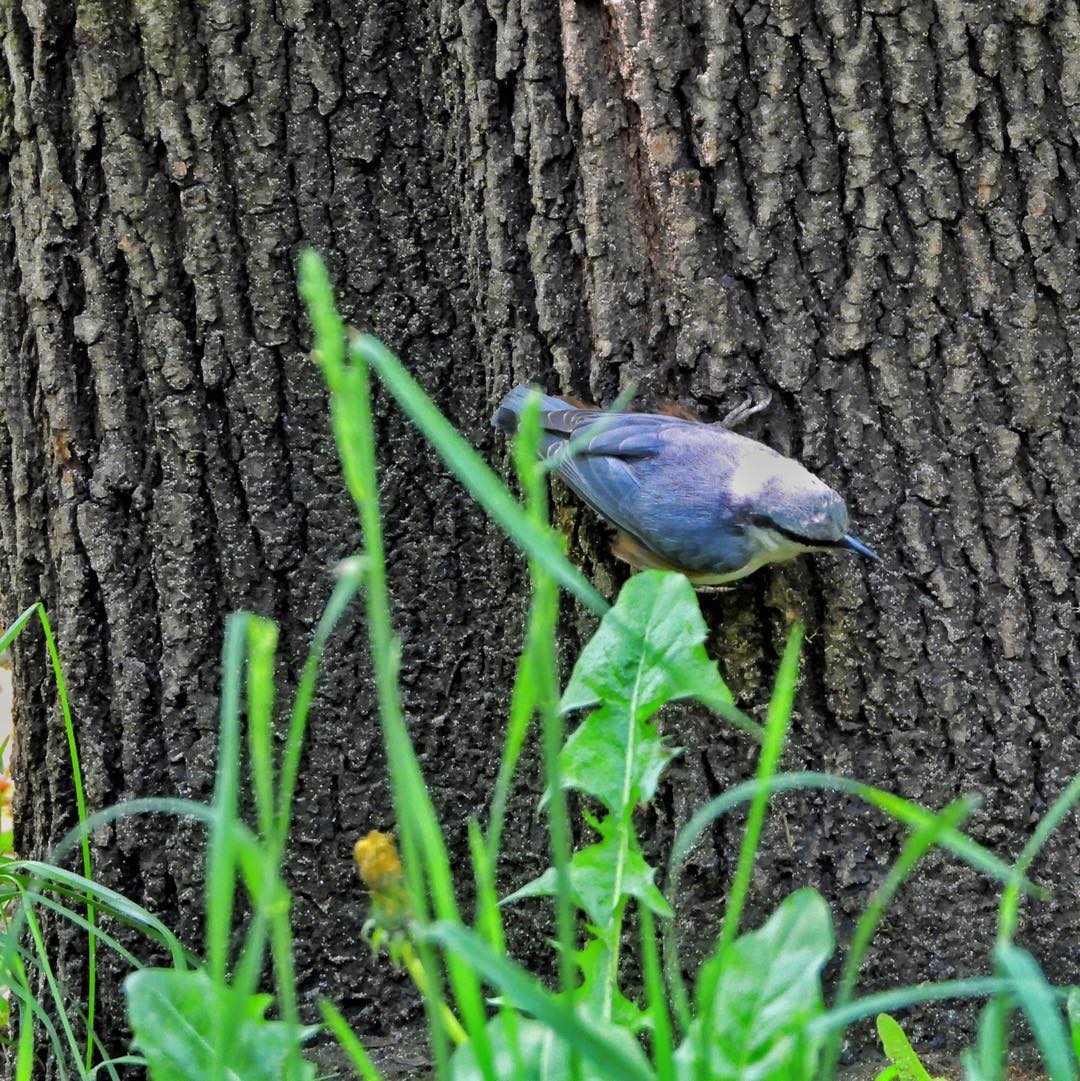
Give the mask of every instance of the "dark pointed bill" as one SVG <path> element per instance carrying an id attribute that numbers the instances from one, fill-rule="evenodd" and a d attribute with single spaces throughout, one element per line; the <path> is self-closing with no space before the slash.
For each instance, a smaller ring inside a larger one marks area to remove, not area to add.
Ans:
<path id="1" fill-rule="evenodd" d="M 880 561 L 880 558 L 873 549 L 851 534 L 844 534 L 840 539 L 839 544 L 859 554 L 869 558 L 875 561 Z"/>

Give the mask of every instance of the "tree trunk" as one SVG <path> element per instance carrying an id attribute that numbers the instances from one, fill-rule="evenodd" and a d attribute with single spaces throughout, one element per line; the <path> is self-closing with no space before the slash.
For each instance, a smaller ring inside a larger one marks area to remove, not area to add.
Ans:
<path id="1" fill-rule="evenodd" d="M 282 628 L 282 681 L 291 687 L 338 561 L 358 545 L 295 292 L 294 261 L 302 243 L 327 256 L 347 318 L 385 338 L 468 437 L 503 462 L 486 417 L 511 383 L 528 379 L 606 404 L 632 380 L 644 405 L 667 396 L 713 420 L 754 385 L 773 389 L 773 407 L 749 431 L 802 460 L 846 495 L 857 527 L 885 558 L 879 567 L 832 555 L 808 557 L 702 601 L 724 672 L 748 709 L 764 703 L 787 626 L 800 613 L 811 629 L 787 767 L 832 770 L 877 783 L 935 808 L 965 792 L 984 797 L 971 832 L 1009 860 L 1080 764 L 1077 700 L 1080 531 L 1077 216 L 1080 206 L 1080 24 L 1075 3 L 723 3 L 716 0 L 360 0 L 13 1 L 5 6 L 0 245 L 0 529 L 5 619 L 40 597 L 57 624 L 93 809 L 147 793 L 207 798 L 213 778 L 219 650 L 225 614 L 241 606 L 275 618 Z M 386 400 L 380 418 L 384 502 L 407 713 L 459 866 L 465 866 L 464 821 L 488 799 L 523 617 L 521 562 Z M 348 856 L 358 833 L 391 824 L 389 796 L 359 620 L 337 635 L 320 687 L 289 854 L 302 992 L 330 995 L 364 1034 L 395 1035 L 420 1016 L 413 995 L 358 939 L 366 907 Z M 841 943 L 904 839 L 890 821 L 831 795 L 778 799 L 755 881 L 753 920 L 799 884 L 819 885 L 833 903 Z M 948 859 L 932 858 L 896 901 L 865 970 L 868 987 L 986 972 L 997 890 Z M 38 636 L 16 650 L 18 849 L 44 856 L 75 816 L 67 752 Z M 154 910 L 197 946 L 201 833 L 169 819 L 141 817 L 98 832 L 94 874 Z M 668 724 L 685 757 L 643 824 L 660 845 L 697 805 L 753 768 L 753 747 L 697 711 L 680 710 Z M 1035 869 L 1056 900 L 1025 908 L 1025 928 L 1054 979 L 1078 979 L 1080 841 L 1072 828 L 1052 838 Z M 699 954 L 710 943 L 738 841 L 735 818 L 693 854 L 679 922 Z M 516 885 L 546 864 L 534 755 L 510 826 L 503 882 Z M 578 559 L 609 594 L 625 574 L 606 552 L 606 532 L 562 493 L 558 508 Z M 545 914 L 534 905 L 513 914 L 513 952 L 530 962 L 546 956 Z M 971 1009 L 936 1005 L 915 1035 L 954 1044 L 970 1032 Z M 72 995 L 84 978 L 75 938 L 60 969 Z M 106 990 L 112 1051 L 122 1051 L 115 981 Z M 567 657 L 592 624 L 567 608 Z"/>

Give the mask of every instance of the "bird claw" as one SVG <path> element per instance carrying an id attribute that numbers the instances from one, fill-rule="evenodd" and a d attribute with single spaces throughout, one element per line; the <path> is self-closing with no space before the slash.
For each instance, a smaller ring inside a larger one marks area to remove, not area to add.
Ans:
<path id="1" fill-rule="evenodd" d="M 753 391 L 749 392 L 743 402 L 730 411 L 721 422 L 722 426 L 732 429 L 740 425 L 752 416 L 765 410 L 771 403 L 773 395 L 771 390 L 767 386 L 764 390 L 764 397 L 760 402 L 756 402 Z"/>

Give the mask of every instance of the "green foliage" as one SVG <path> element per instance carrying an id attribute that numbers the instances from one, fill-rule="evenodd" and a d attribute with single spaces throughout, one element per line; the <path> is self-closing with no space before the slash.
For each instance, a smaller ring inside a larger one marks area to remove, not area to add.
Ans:
<path id="1" fill-rule="evenodd" d="M 882 1046 L 890 1065 L 878 1075 L 877 1081 L 943 1081 L 943 1079 L 934 1079 L 926 1070 L 899 1024 L 888 1014 L 883 1013 L 878 1015 L 876 1022 L 877 1029 Z"/>
<path id="2" fill-rule="evenodd" d="M 789 895 L 760 929 L 744 934 L 719 950 L 701 969 L 695 992 L 699 1017 L 692 1022 L 676 1055 L 682 1077 L 705 1077 L 717 1081 L 771 1081 L 783 1078 L 812 1078 L 822 1038 L 809 1035 L 808 1024 L 825 1011 L 819 974 L 834 949 L 831 919 L 827 905 L 816 891 L 807 889 Z"/>
<path id="3" fill-rule="evenodd" d="M 522 1019 L 512 1028 L 504 1014 L 492 1020 L 489 1030 L 496 1076 L 523 1081 L 568 1081 L 573 1075 L 571 1045 L 560 1039 L 554 1030 L 539 1022 Z M 454 1058 L 450 1066 L 449 1081 L 479 1081 L 483 1076 L 477 1067 L 472 1049 L 466 1045 Z M 648 1068 L 643 1055 L 628 1033 L 616 1030 L 613 1034 L 627 1057 L 644 1072 Z M 581 1081 L 608 1081 L 613 1075 L 587 1058 L 577 1074 Z"/>
<path id="4" fill-rule="evenodd" d="M 1011 982 L 1015 1001 L 1024 1014 L 1037 1043 L 1050 1081 L 1075 1081 L 1077 1064 L 1055 990 L 1050 986 L 1034 958 L 1026 951 L 1007 943 L 1002 943 L 995 949 L 995 960 L 1000 970 Z"/>
<path id="5" fill-rule="evenodd" d="M 831 1081 L 845 1027 L 886 1010 L 959 997 L 987 998 L 977 1044 L 964 1059 L 971 1079 L 999 1081 L 1005 1060 L 1008 1016 L 1023 1011 L 1053 1081 L 1075 1081 L 1080 1048 L 1080 998 L 1050 986 L 1032 956 L 1011 944 L 1022 898 L 1041 894 L 1024 876 L 1042 845 L 1080 799 L 1080 778 L 1061 794 L 1012 866 L 970 839 L 960 829 L 974 802 L 960 799 L 936 813 L 851 778 L 779 770 L 796 698 L 802 627 L 791 628 L 763 725 L 739 710 L 705 647 L 706 627 L 690 584 L 678 574 L 654 571 L 633 576 L 610 607 L 564 555 L 564 541 L 547 521 L 546 465 L 537 461 L 539 425 L 535 396 L 523 413 L 512 451 L 523 500 L 519 501 L 436 408 L 394 355 L 371 336 L 346 336 L 322 262 L 306 252 L 299 279 L 315 333 L 314 352 L 329 389 L 333 433 L 363 536 L 363 552 L 343 563 L 287 712 L 275 687 L 277 628 L 269 621 L 243 612 L 228 620 L 223 653 L 218 771 L 211 805 L 161 798 L 138 800 L 89 814 L 83 801 L 76 740 L 55 641 L 41 605 L 28 608 L 0 641 L 0 649 L 38 617 L 53 668 L 73 772 L 79 824 L 45 861 L 0 860 L 0 974 L 16 1025 L 15 1078 L 30 1078 L 36 1056 L 51 1055 L 64 1076 L 120 1078 L 120 1065 L 146 1066 L 152 1081 L 309 1081 L 315 1070 L 305 1059 L 291 943 L 290 896 L 281 872 L 306 728 L 321 657 L 339 619 L 361 589 L 402 859 L 385 836 L 364 880 L 373 893 L 374 943 L 387 943 L 422 994 L 437 1081 Z M 470 918 L 459 905 L 446 842 L 403 717 L 383 544 L 371 388 L 372 371 L 484 510 L 507 532 L 528 561 L 531 590 L 528 619 L 487 826 L 467 824 L 476 906 Z M 812 888 L 794 891 L 757 928 L 742 929 L 757 854 L 773 795 L 803 788 L 862 800 L 909 831 L 901 852 L 858 919 L 831 1007 L 825 1002 L 820 973 L 836 947 L 828 907 Z M 888 905 L 922 858 L 937 848 L 1005 885 L 992 975 L 856 996 L 859 969 Z M 156 917 L 91 878 L 89 832 L 127 814 L 183 814 L 208 827 L 204 957 L 193 956 Z M 716 796 L 679 830 L 662 881 L 645 857 L 635 822 L 679 752 L 662 732 L 663 707 L 693 697 L 760 745 L 754 777 Z M 722 815 L 746 806 L 746 823 L 712 951 L 696 973 L 683 971 L 678 944 L 681 869 L 689 851 Z M 496 884 L 509 795 L 534 720 L 543 756 L 551 867 L 498 902 Z M 93 957 L 98 943 L 132 969 L 125 986 L 137 1054 L 109 1058 L 93 1032 Z M 553 898 L 559 985 L 550 988 L 507 956 L 506 903 Z M 41 919 L 66 920 L 86 935 L 92 975 L 87 1010 L 65 999 L 46 948 Z M 560 696 L 556 636 L 560 588 L 602 618 Z M 323 1021 L 363 1081 L 381 1081 L 377 1066 L 339 1011 L 324 1000 Z M 878 1017 L 894 1078 L 929 1081 L 898 1025 Z M 171 968 L 145 968 L 139 947 L 129 949 L 97 925 L 103 913 L 135 929 L 154 951 L 169 950 Z M 588 835 L 572 849 L 568 799 L 572 796 Z M 83 849 L 82 875 L 60 866 L 74 846 Z M 275 717 L 287 718 L 282 751 L 276 754 Z M 259 993 L 268 967 L 274 993 Z M 636 966 L 620 963 L 637 946 Z M 584 710 L 569 737 L 563 727 Z M 250 802 L 252 823 L 239 813 Z"/>
<path id="6" fill-rule="evenodd" d="M 298 1042 L 315 1031 L 311 1028 L 296 1031 L 292 1025 L 265 1019 L 272 995 L 243 995 L 202 971 L 179 971 L 168 969 L 143 969 L 127 977 L 124 985 L 135 1046 L 143 1055 L 152 1081 L 186 1081 L 211 1075 L 217 1058 L 216 1033 L 220 1016 L 230 1016 L 228 1075 L 231 1081 L 279 1081 Z M 309 1081 L 316 1075 L 313 1064 L 303 1064 L 290 1075 L 300 1081 Z"/>
<path id="7" fill-rule="evenodd" d="M 1080 988 L 1074 988 L 1069 991 L 1067 1002 L 1067 1012 L 1075 1059 L 1080 1063 Z"/>

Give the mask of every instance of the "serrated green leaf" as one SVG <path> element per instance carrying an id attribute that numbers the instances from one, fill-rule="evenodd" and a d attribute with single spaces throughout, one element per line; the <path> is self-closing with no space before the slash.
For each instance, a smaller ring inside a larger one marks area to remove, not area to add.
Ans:
<path id="1" fill-rule="evenodd" d="M 597 631 L 579 657 L 559 707 L 566 713 L 602 702 L 624 707 L 636 718 L 645 719 L 667 701 L 696 696 L 732 701 L 731 695 L 703 646 L 707 632 L 692 585 L 683 575 L 664 571 L 646 571 L 633 576 L 624 586 L 614 607 L 604 616 Z"/>
<path id="2" fill-rule="evenodd" d="M 621 708 L 605 705 L 588 716 L 567 740 L 560 754 L 560 774 L 563 786 L 588 792 L 613 811 L 620 812 L 626 804 L 648 803 L 654 796 L 660 776 L 667 765 L 680 752 L 665 746 L 654 725 L 646 721 L 632 720 Z"/>
<path id="3" fill-rule="evenodd" d="M 569 871 L 575 904 L 585 912 L 593 924 L 602 930 L 610 924 L 617 908 L 626 896 L 634 897 L 661 917 L 671 917 L 671 908 L 654 881 L 655 871 L 645 860 L 632 833 L 624 833 L 625 848 L 620 848 L 618 824 L 614 815 L 609 815 L 593 825 L 602 834 L 599 842 L 575 853 L 570 862 Z M 554 868 L 548 871 L 505 898 L 503 904 L 530 897 L 554 896 L 556 892 L 556 878 Z"/>
<path id="4" fill-rule="evenodd" d="M 583 949 L 576 951 L 574 955 L 582 980 L 573 997 L 574 1005 L 586 1016 L 600 1023 L 609 1018 L 617 1026 L 635 1034 L 651 1030 L 653 1026 L 652 1016 L 624 995 L 609 977 L 611 949 L 598 938 L 591 938 Z"/>
<path id="5" fill-rule="evenodd" d="M 289 1055 L 316 1030 L 264 1019 L 272 997 L 265 995 L 248 996 L 241 1003 L 238 992 L 215 983 L 205 972 L 164 969 L 144 969 L 128 976 L 124 983 L 129 1021 L 134 1034 L 134 1044 L 146 1059 L 151 1081 L 200 1081 L 209 1075 L 214 1059 L 213 1037 L 215 1020 L 228 1008 L 235 1020 L 228 1039 L 224 1074 L 228 1081 L 281 1081 Z M 315 1066 L 296 1057 L 292 1060 L 300 1067 L 294 1076 L 309 1081 L 315 1077 Z"/>
<path id="6" fill-rule="evenodd" d="M 492 1020 L 487 1027 L 493 1052 L 495 1077 L 500 1081 L 568 1081 L 572 1077 L 569 1048 L 566 1042 L 550 1029 L 539 1022 L 522 1018 L 516 1019 L 517 1055 L 515 1053 L 506 1018 L 501 1015 Z M 466 1044 L 457 1050 L 450 1062 L 450 1081 L 483 1081 L 471 1045 Z M 609 1027 L 606 1031 L 607 1038 L 619 1044 L 627 1055 L 640 1062 L 643 1071 L 648 1068 L 640 1049 L 629 1034 Z M 611 1081 L 610 1075 L 600 1072 L 589 1060 L 579 1060 L 579 1076 L 582 1081 Z"/>
<path id="7" fill-rule="evenodd" d="M 697 1064 L 704 1057 L 706 1075 L 713 1081 L 806 1081 L 813 1076 L 821 1039 L 806 1035 L 807 1022 L 824 1012 L 819 973 L 834 949 L 829 907 L 815 890 L 800 890 L 786 898 L 761 928 L 741 936 L 703 967 L 697 986 L 698 1014 L 676 1056 L 680 1076 L 695 1077 Z"/>

